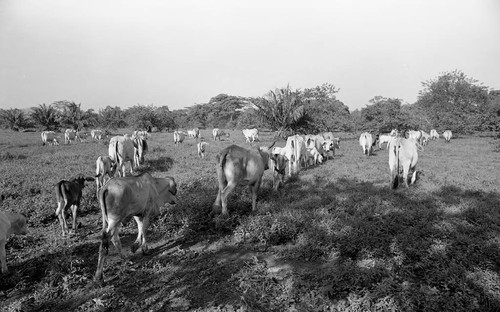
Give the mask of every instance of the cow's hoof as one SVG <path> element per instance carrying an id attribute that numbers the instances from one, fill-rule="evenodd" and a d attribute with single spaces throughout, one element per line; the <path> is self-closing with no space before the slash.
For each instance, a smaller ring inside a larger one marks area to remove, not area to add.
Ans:
<path id="1" fill-rule="evenodd" d="M 101 276 L 101 278 L 94 278 L 94 280 L 89 283 L 88 287 L 91 288 L 101 288 L 105 286 L 104 280 Z"/>
<path id="2" fill-rule="evenodd" d="M 148 255 L 149 253 L 149 248 L 146 246 L 144 246 L 140 249 L 142 250 L 142 254 L 144 255 Z"/>

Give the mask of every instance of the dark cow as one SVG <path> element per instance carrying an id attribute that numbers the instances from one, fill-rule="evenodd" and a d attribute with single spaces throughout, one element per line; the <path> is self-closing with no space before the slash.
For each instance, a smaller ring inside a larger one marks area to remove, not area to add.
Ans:
<path id="1" fill-rule="evenodd" d="M 70 181 L 63 180 L 57 183 L 55 187 L 55 190 L 58 206 L 55 213 L 58 218 L 59 219 L 62 231 L 62 236 L 65 237 L 68 235 L 68 228 L 66 220 L 65 213 L 66 209 L 71 207 L 72 215 L 72 231 L 75 233 L 76 229 L 77 211 L 79 207 L 82 196 L 82 190 L 85 185 L 85 181 L 94 181 L 95 177 L 86 177 L 82 174 L 80 174 L 75 177 L 69 180 Z"/>

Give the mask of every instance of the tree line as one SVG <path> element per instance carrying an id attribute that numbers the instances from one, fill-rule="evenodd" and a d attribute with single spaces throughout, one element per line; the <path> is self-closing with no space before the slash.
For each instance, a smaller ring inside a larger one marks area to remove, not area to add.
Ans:
<path id="1" fill-rule="evenodd" d="M 139 104 L 126 109 L 109 106 L 96 112 L 92 109 L 84 110 L 80 105 L 70 101 L 58 101 L 49 105 L 41 104 L 26 111 L 15 108 L 0 111 L 0 125 L 17 131 L 29 128 L 35 128 L 39 130 L 58 130 L 68 128 L 79 129 L 95 128 L 112 129 L 131 127 L 137 129 L 155 131 L 170 131 L 181 128 L 216 128 L 239 129 L 252 127 L 265 128 L 278 132 L 280 136 L 285 137 L 293 133 L 316 133 L 322 131 L 358 132 L 362 131 L 379 132 L 387 132 L 393 129 L 451 130 L 455 133 L 471 133 L 477 131 L 500 131 L 500 90 L 492 90 L 458 70 L 443 73 L 437 77 L 423 82 L 416 102 L 411 104 L 405 103 L 400 99 L 381 96 L 373 97 L 365 107 L 352 111 L 335 96 L 340 90 L 330 83 L 304 89 L 292 89 L 289 85 L 268 92 L 261 97 L 243 97 L 224 94 L 220 94 L 210 99 L 208 103 L 196 104 L 190 107 L 171 111 L 167 106 L 143 105 Z"/>

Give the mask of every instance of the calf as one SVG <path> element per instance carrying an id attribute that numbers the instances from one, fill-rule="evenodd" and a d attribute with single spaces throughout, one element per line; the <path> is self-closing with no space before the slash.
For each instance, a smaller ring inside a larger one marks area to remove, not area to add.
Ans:
<path id="1" fill-rule="evenodd" d="M 197 151 L 198 155 L 200 158 L 204 158 L 205 157 L 206 145 L 208 145 L 208 143 L 206 142 L 200 142 L 198 143 L 197 144 Z"/>
<path id="2" fill-rule="evenodd" d="M 96 184 L 96 192 L 98 193 L 100 188 L 104 185 L 105 181 L 104 180 L 106 175 L 108 175 L 108 179 L 112 178 L 113 177 L 116 166 L 113 162 L 109 156 L 99 156 L 96 161 L 96 174 L 95 178 Z"/>
<path id="3" fill-rule="evenodd" d="M 271 156 L 270 160 L 271 164 L 271 168 L 273 171 L 273 188 L 276 192 L 284 183 L 285 171 L 287 162 L 287 158 L 283 155 L 276 153 Z"/>
<path id="4" fill-rule="evenodd" d="M 185 133 L 181 131 L 175 131 L 174 134 L 174 143 L 176 146 L 184 141 L 185 137 Z"/>
<path id="5" fill-rule="evenodd" d="M 308 156 L 307 163 L 309 164 L 312 159 L 312 164 L 315 165 L 319 164 L 323 162 L 323 155 L 320 154 L 316 147 L 308 147 L 307 150 Z"/>
<path id="6" fill-rule="evenodd" d="M 6 256 L 5 245 L 8 237 L 12 234 L 18 235 L 22 235 L 27 234 L 27 226 L 25 217 L 21 214 L 15 213 L 6 213 L 0 211 L 0 251 L 1 273 L 7 273 L 8 269 L 6 263 Z"/>
<path id="7" fill-rule="evenodd" d="M 70 181 L 63 180 L 57 183 L 55 187 L 55 190 L 58 206 L 55 213 L 58 218 L 59 219 L 62 231 L 62 236 L 65 237 L 69 234 L 65 216 L 65 210 L 70 207 L 72 212 L 72 231 L 75 233 L 76 229 L 77 209 L 79 208 L 82 195 L 82 190 L 85 185 L 85 181 L 93 181 L 96 179 L 93 177 L 86 177 L 80 174 L 75 177 L 69 180 Z"/>

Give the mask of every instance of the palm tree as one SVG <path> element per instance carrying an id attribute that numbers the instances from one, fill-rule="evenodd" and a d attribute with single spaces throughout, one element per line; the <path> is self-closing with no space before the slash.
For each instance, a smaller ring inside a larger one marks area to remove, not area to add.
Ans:
<path id="1" fill-rule="evenodd" d="M 277 89 L 274 91 L 270 91 L 263 97 L 259 99 L 254 104 L 258 109 L 259 116 L 274 130 L 278 130 L 278 136 L 285 138 L 287 137 L 290 131 L 293 132 L 297 130 L 301 125 L 301 123 L 307 116 L 300 92 L 298 90 L 292 91 L 289 85 L 285 88 Z"/>
<path id="2" fill-rule="evenodd" d="M 40 126 L 45 130 L 56 130 L 59 126 L 58 120 L 59 114 L 57 110 L 51 105 L 47 106 L 45 103 L 40 105 L 37 107 L 33 107 L 30 116 L 33 121 Z"/>
<path id="3" fill-rule="evenodd" d="M 12 130 L 19 131 L 20 129 L 28 126 L 28 121 L 24 114 L 21 110 L 16 108 L 16 109 L 10 108 L 12 109 L 4 110 L 0 110 L 0 122 L 10 129 Z"/>

